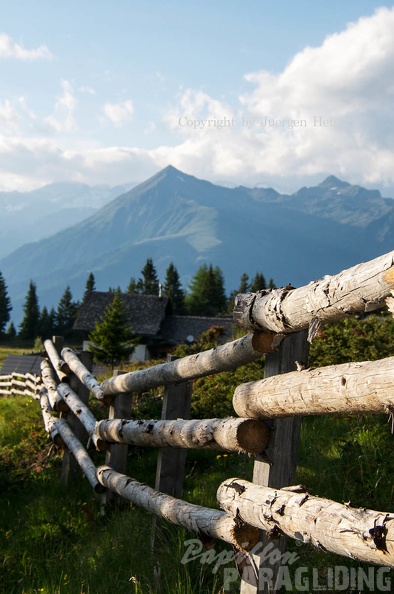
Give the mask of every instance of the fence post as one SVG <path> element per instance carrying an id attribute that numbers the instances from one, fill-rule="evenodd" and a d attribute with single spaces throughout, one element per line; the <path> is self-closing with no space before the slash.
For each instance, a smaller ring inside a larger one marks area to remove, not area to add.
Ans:
<path id="1" fill-rule="evenodd" d="M 253 475 L 253 482 L 260 485 L 276 488 L 293 485 L 297 462 L 301 422 L 301 417 L 285 417 L 277 419 L 271 423 L 273 430 L 269 444 L 263 456 L 257 456 L 254 466 Z M 297 364 L 306 365 L 309 351 L 308 334 L 306 330 L 289 335 L 283 340 L 279 350 L 267 355 L 265 363 L 265 377 L 268 377 L 296 370 Z M 278 569 L 281 564 L 280 558 L 277 562 L 270 562 L 269 554 L 265 562 L 258 554 L 253 557 L 258 569 L 266 568 L 268 572 L 261 572 L 268 577 L 263 583 L 257 585 L 241 580 L 241 594 L 270 593 L 275 591 L 275 581 Z M 273 543 L 277 551 L 283 554 L 286 547 L 286 539 L 283 535 L 271 540 L 263 530 L 261 536 L 261 553 L 268 544 Z M 269 578 L 272 570 L 272 584 Z"/>
<path id="2" fill-rule="evenodd" d="M 61 482 L 65 485 L 77 475 L 80 471 L 80 467 L 73 454 L 65 447 L 63 458 L 61 474 Z M 88 434 L 79 419 L 70 411 L 66 413 L 68 423 L 74 435 L 85 446 L 88 439 Z M 88 404 L 89 394 L 90 392 L 73 373 L 70 378 L 70 386 L 78 395 L 85 404 Z M 92 371 L 93 354 L 87 351 L 82 351 L 79 355 L 80 360 L 89 371 Z M 64 340 L 58 343 L 57 340 L 60 337 L 54 337 L 53 341 L 59 355 L 64 345 Z"/>
<path id="3" fill-rule="evenodd" d="M 114 470 L 125 475 L 127 468 L 128 444 L 111 444 L 105 455 L 105 463 Z M 129 419 L 131 412 L 132 393 L 118 393 L 109 408 L 108 418 L 112 419 L 118 418 Z M 108 489 L 101 497 L 102 514 L 106 506 L 112 501 L 122 502 L 122 498 L 112 491 Z M 126 372 L 119 370 L 114 370 L 113 376 L 118 376 Z"/>
<path id="4" fill-rule="evenodd" d="M 157 460 L 155 489 L 163 492 L 177 498 L 181 498 L 182 494 L 184 476 L 187 452 L 186 448 L 159 448 Z M 192 381 L 187 381 L 167 386 L 164 391 L 161 420 L 182 419 L 190 419 L 192 388 Z M 154 548 L 155 534 L 155 530 L 159 523 L 158 518 L 154 515 L 153 520 L 151 547 Z M 171 361 L 176 359 L 176 357 L 169 355 L 166 361 Z"/>

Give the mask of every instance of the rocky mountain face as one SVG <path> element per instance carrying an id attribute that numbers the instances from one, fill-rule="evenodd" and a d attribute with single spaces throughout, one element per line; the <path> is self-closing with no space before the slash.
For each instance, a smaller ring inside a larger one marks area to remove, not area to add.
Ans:
<path id="1" fill-rule="evenodd" d="M 352 185 L 331 176 L 315 187 L 301 189 L 292 195 L 281 195 L 272 188 L 222 187 L 193 177 L 168 166 L 145 182 L 120 195 L 83 220 L 34 243 L 27 244 L 0 260 L 0 268 L 6 281 L 14 307 L 13 318 L 17 323 L 30 278 L 36 283 L 41 305 L 56 306 L 66 285 L 70 285 L 74 298 L 80 298 L 90 270 L 95 274 L 97 289 L 105 290 L 110 286 L 125 289 L 131 276 L 138 277 L 148 257 L 153 259 L 162 281 L 169 262 L 175 263 L 185 288 L 198 267 L 205 262 L 220 266 L 223 271 L 228 292 L 238 288 L 241 274 L 246 271 L 251 277 L 258 271 L 274 279 L 277 285 L 291 284 L 299 286 L 326 274 L 333 274 L 356 263 L 370 259 L 392 249 L 394 228 L 394 200 L 382 197 L 379 192 Z"/>

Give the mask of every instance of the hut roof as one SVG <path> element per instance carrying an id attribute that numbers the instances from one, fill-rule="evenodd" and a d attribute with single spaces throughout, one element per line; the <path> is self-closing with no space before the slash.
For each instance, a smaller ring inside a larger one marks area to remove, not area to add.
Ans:
<path id="1" fill-rule="evenodd" d="M 168 297 L 161 297 L 153 295 L 137 295 L 122 293 L 121 296 L 123 300 L 130 319 L 130 324 L 135 334 L 147 336 L 155 336 L 159 333 L 160 326 L 167 312 L 171 311 Z M 74 330 L 83 330 L 89 332 L 93 330 L 96 322 L 102 317 L 107 307 L 112 301 L 114 296 L 114 292 L 101 292 L 93 291 L 87 297 L 85 301 L 81 306 L 76 320 L 74 324 Z"/>

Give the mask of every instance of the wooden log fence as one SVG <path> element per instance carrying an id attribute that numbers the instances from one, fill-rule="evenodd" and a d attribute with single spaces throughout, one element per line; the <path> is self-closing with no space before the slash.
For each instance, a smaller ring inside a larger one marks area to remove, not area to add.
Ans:
<path id="1" fill-rule="evenodd" d="M 42 387 L 42 381 L 39 377 L 29 373 L 23 374 L 14 371 L 12 374 L 4 375 L 0 375 L 0 395 L 7 396 L 29 396 L 38 400 L 40 397 L 40 391 Z"/>
<path id="2" fill-rule="evenodd" d="M 114 376 L 100 384 L 70 348 L 63 349 L 60 356 L 52 341 L 44 341 L 48 359 L 41 367 L 42 379 L 7 376 L 0 378 L 0 393 L 39 395 L 45 428 L 55 441 L 67 444 L 96 492 L 107 489 L 160 517 L 209 538 L 223 540 L 244 553 L 253 552 L 256 544 L 284 535 L 348 557 L 394 568 L 394 514 L 354 507 L 310 495 L 304 488 L 288 486 L 293 479 L 300 417 L 304 415 L 327 414 L 394 413 L 394 358 L 309 369 L 306 365 L 308 345 L 324 322 L 339 320 L 350 315 L 372 311 L 387 305 L 393 312 L 394 294 L 394 251 L 380 257 L 297 289 L 290 287 L 237 296 L 234 309 L 234 321 L 251 332 L 244 337 L 213 349 L 138 371 Z M 69 409 L 81 420 L 91 442 L 100 451 L 110 444 L 164 448 L 206 448 L 250 453 L 256 457 L 253 482 L 232 477 L 218 486 L 217 499 L 223 511 L 196 506 L 143 484 L 111 466 L 107 453 L 106 464 L 96 469 L 87 451 L 63 418 L 54 415 Z M 168 388 L 208 375 L 231 370 L 260 357 L 267 352 L 265 379 L 239 385 L 234 391 L 233 402 L 238 418 L 191 420 L 176 418 L 172 420 L 151 420 L 112 418 L 96 421 L 88 407 L 70 385 L 74 375 L 83 386 L 102 402 L 112 405 L 120 395 L 162 386 Z M 256 565 L 255 580 L 241 579 L 242 594 L 273 591 L 258 581 L 262 560 L 254 555 Z M 274 421 L 273 434 L 263 419 Z"/>

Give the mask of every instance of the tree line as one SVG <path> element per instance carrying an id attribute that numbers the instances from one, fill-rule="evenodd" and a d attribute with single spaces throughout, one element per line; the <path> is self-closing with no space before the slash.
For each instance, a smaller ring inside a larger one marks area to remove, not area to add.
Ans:
<path id="1" fill-rule="evenodd" d="M 165 273 L 164 284 L 160 284 L 156 268 L 152 259 L 148 257 L 139 278 L 131 277 L 126 292 L 130 294 L 143 295 L 166 295 L 171 301 L 173 313 L 179 315 L 191 315 L 212 317 L 229 314 L 232 310 L 234 298 L 237 293 L 256 292 L 263 289 L 276 287 L 272 279 L 267 282 L 263 274 L 258 271 L 251 280 L 246 272 L 241 275 L 239 288 L 226 296 L 223 273 L 219 267 L 204 263 L 199 267 L 186 290 L 182 286 L 180 276 L 174 264 L 170 263 Z M 45 339 L 54 335 L 67 335 L 71 332 L 80 307 L 86 300 L 89 294 L 96 290 L 94 273 L 90 273 L 87 279 L 83 296 L 80 302 L 75 300 L 68 285 L 64 291 L 56 308 L 39 307 L 36 283 L 30 281 L 23 307 L 23 319 L 17 331 L 11 319 L 12 306 L 5 280 L 0 270 L 0 340 L 12 339 L 16 337 L 22 340 L 33 340 L 38 337 Z M 113 292 L 122 290 L 118 289 L 108 288 Z"/>

